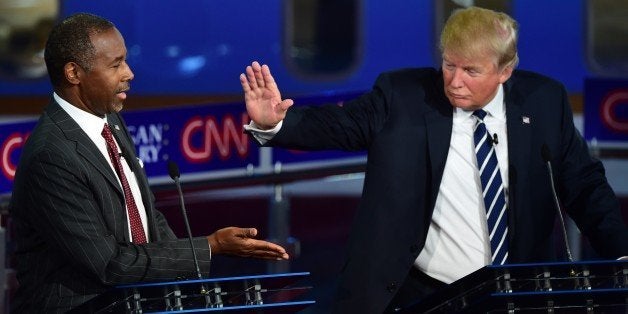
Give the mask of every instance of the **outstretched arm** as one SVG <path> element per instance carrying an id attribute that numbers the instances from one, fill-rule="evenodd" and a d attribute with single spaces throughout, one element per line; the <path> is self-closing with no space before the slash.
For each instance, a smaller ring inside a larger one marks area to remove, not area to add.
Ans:
<path id="1" fill-rule="evenodd" d="M 251 65 L 246 67 L 246 74 L 242 73 L 240 76 L 240 80 L 243 90 L 248 115 L 259 128 L 264 130 L 273 128 L 284 119 L 287 110 L 293 103 L 293 99 L 288 99 L 282 100 L 280 92 L 275 82 L 267 65 L 261 65 L 255 60 Z"/>

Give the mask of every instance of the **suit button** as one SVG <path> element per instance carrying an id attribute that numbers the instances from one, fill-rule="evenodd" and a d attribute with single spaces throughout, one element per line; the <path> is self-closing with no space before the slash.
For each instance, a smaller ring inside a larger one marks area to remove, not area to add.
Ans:
<path id="1" fill-rule="evenodd" d="M 389 284 L 388 284 L 386 288 L 388 292 L 395 292 L 396 288 L 396 284 L 397 283 L 393 282 Z"/>
<path id="2" fill-rule="evenodd" d="M 412 253 L 416 253 L 414 252 L 418 251 L 418 245 L 411 245 L 410 248 L 410 252 Z"/>

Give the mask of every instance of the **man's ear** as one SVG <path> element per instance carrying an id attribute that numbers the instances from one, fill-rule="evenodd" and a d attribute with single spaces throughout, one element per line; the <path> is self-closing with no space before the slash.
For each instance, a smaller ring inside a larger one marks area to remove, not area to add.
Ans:
<path id="1" fill-rule="evenodd" d="M 508 80 L 511 76 L 513 71 L 513 67 L 511 66 L 507 66 L 502 70 L 499 80 L 501 84 L 502 84 Z"/>
<path id="2" fill-rule="evenodd" d="M 74 62 L 69 62 L 65 64 L 64 69 L 64 74 L 67 81 L 71 84 L 75 85 L 80 83 L 80 67 Z"/>

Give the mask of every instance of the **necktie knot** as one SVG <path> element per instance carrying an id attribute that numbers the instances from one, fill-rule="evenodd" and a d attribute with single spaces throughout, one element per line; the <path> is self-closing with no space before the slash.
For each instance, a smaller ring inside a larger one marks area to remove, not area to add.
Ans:
<path id="1" fill-rule="evenodd" d="M 101 134 L 105 139 L 107 141 L 114 138 L 113 137 L 111 131 L 107 123 L 105 123 L 102 131 Z"/>
<path id="2" fill-rule="evenodd" d="M 481 122 L 486 117 L 487 113 L 487 112 L 481 109 L 473 111 L 473 115 L 476 116 Z"/>

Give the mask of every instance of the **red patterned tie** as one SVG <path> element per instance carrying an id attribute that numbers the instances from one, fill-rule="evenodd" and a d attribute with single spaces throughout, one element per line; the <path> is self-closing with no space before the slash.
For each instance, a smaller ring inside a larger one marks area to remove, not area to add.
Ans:
<path id="1" fill-rule="evenodd" d="M 112 161 L 123 188 L 128 215 L 130 222 L 133 243 L 142 244 L 147 242 L 144 230 L 136 203 L 134 199 L 128 182 L 124 173 L 117 147 L 114 139 L 107 123 L 105 123 L 103 130 L 101 134 L 106 141 L 108 153 Z"/>

